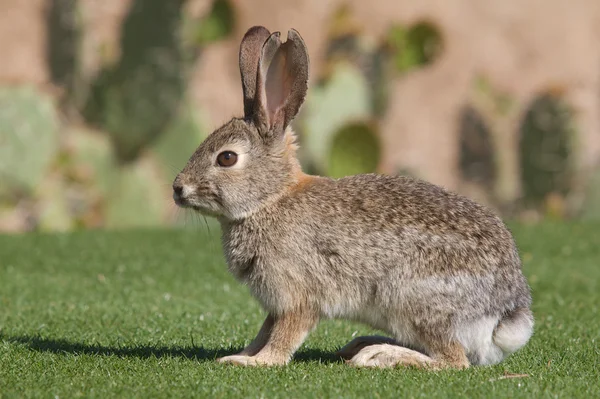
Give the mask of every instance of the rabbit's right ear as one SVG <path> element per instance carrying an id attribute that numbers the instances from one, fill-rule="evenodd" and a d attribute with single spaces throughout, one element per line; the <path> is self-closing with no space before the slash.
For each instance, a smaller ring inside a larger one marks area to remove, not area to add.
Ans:
<path id="1" fill-rule="evenodd" d="M 279 31 L 271 34 L 262 47 L 258 70 L 254 115 L 254 122 L 263 138 L 267 140 L 282 138 L 287 127 L 297 114 L 305 98 L 308 87 L 309 61 L 307 48 L 302 38 L 296 30 L 292 29 L 288 31 L 287 41 L 281 44 Z"/>
<path id="2" fill-rule="evenodd" d="M 247 31 L 242 40 L 239 52 L 239 64 L 243 89 L 244 103 L 244 113 L 246 119 L 250 119 L 253 115 L 256 95 L 258 68 L 261 52 L 263 45 L 270 35 L 269 30 L 261 26 L 254 26 Z"/>

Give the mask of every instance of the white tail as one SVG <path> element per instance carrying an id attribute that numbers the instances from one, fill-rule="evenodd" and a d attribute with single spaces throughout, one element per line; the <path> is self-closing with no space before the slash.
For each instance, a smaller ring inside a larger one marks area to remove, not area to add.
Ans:
<path id="1" fill-rule="evenodd" d="M 493 334 L 493 341 L 503 352 L 506 356 L 516 351 L 527 343 L 533 332 L 534 321 L 533 316 L 530 310 L 526 308 L 519 308 L 508 315 L 501 319 Z"/>

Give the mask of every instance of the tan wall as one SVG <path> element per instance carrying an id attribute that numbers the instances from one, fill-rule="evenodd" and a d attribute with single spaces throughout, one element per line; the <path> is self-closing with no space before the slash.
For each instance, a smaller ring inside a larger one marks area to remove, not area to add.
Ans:
<path id="1" fill-rule="evenodd" d="M 431 22 L 439 29 L 444 41 L 443 55 L 431 65 L 397 76 L 389 82 L 390 92 L 388 111 L 377 122 L 383 142 L 383 156 L 379 170 L 392 173 L 409 170 L 431 181 L 485 200 L 486 193 L 474 191 L 461 177 L 459 170 L 459 120 L 465 106 L 472 105 L 482 114 L 490 128 L 500 160 L 496 195 L 509 201 L 519 196 L 522 188 L 519 177 L 518 128 L 534 97 L 546 92 L 560 93 L 573 109 L 578 136 L 576 149 L 578 166 L 584 172 L 600 164 L 600 2 L 596 0 L 453 0 L 371 0 L 330 0 L 230 0 L 235 10 L 236 24 L 234 32 L 226 39 L 206 46 L 192 69 L 188 95 L 210 130 L 242 110 L 237 54 L 240 39 L 249 26 L 260 24 L 284 32 L 291 28 L 297 29 L 304 38 L 310 52 L 312 84 L 323 73 L 332 15 L 343 5 L 349 6 L 354 23 L 365 42 L 380 43 L 394 22 L 408 25 L 423 21 Z M 50 73 L 46 62 L 47 40 L 46 14 L 51 0 L 0 0 L 0 85 L 28 83 L 44 88 L 49 87 Z M 103 65 L 118 60 L 120 26 L 132 0 L 81 0 L 80 16 L 85 28 L 81 51 L 83 78 L 91 80 Z M 474 87 L 479 77 L 484 77 L 496 93 L 505 94 L 511 98 L 513 106 L 503 114 L 494 111 L 489 99 Z M 199 17 L 210 9 L 212 0 L 187 0 L 187 15 Z"/>

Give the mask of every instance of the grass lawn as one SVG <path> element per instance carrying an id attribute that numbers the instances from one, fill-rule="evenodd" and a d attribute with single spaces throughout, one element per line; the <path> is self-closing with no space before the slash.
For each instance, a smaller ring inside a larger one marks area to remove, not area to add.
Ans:
<path id="1" fill-rule="evenodd" d="M 214 357 L 234 352 L 251 341 L 265 316 L 250 294 L 227 273 L 217 234 L 206 234 L 206 228 L 171 231 L 93 232 L 49 235 L 0 236 L 0 398 L 31 396 L 66 398 L 79 397 L 279 397 L 600 397 L 600 224 L 560 224 L 548 223 L 535 226 L 512 225 L 524 260 L 524 268 L 533 289 L 536 331 L 529 345 L 500 365 L 457 371 L 427 372 L 411 369 L 376 370 L 350 368 L 331 354 L 355 335 L 374 332 L 363 325 L 340 321 L 323 321 L 288 366 L 280 368 L 244 368 L 214 363 Z M 512 374 L 527 375 L 516 378 L 505 378 Z"/>

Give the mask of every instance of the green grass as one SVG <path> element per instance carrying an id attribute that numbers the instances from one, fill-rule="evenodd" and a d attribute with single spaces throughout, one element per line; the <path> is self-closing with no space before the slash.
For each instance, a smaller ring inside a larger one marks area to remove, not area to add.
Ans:
<path id="1" fill-rule="evenodd" d="M 365 326 L 341 321 L 324 321 L 305 343 L 288 367 L 255 369 L 216 364 L 213 358 L 235 351 L 250 342 L 265 316 L 246 289 L 227 274 L 217 234 L 207 235 L 204 230 L 113 232 L 89 232 L 59 235 L 0 236 L 0 397 L 7 397 L 191 397 L 566 397 L 600 397 L 600 312 L 600 224 L 545 224 L 536 226 L 513 226 L 533 291 L 536 332 L 529 345 L 500 365 L 457 371 L 428 372 L 411 369 L 375 370 L 350 368 L 331 354 L 334 350 L 349 341 L 353 335 L 373 332 Z M 529 377 L 500 379 L 505 373 L 525 374 Z"/>

